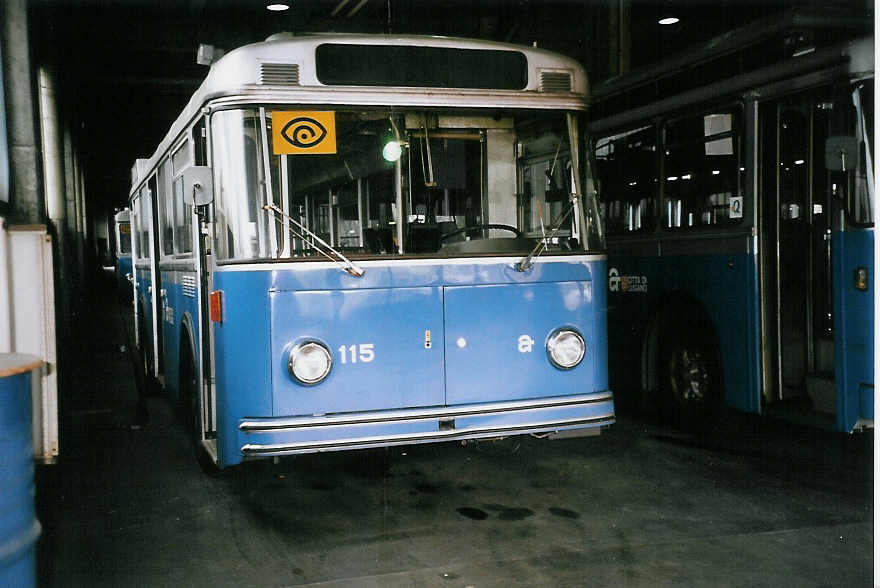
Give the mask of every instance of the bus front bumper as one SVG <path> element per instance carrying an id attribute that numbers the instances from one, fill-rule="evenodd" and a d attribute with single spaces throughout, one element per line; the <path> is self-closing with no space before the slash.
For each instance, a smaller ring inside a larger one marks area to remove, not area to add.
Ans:
<path id="1" fill-rule="evenodd" d="M 610 390 L 583 395 L 466 405 L 308 416 L 242 419 L 239 425 L 242 457 L 246 459 L 295 454 L 447 441 L 500 437 L 519 434 L 546 433 L 605 427 L 615 422 L 613 396 Z"/>

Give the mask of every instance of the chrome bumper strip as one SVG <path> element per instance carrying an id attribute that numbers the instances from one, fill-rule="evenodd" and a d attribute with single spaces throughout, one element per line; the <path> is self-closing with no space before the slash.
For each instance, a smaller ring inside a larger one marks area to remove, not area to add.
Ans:
<path id="1" fill-rule="evenodd" d="M 614 424 L 614 413 L 586 419 L 576 419 L 515 425 L 499 427 L 473 428 L 433 431 L 415 434 L 381 436 L 314 442 L 276 444 L 246 444 L 240 449 L 245 457 L 264 457 L 283 454 L 316 452 L 363 447 L 383 446 L 484 437 L 503 436 L 517 433 L 544 432 L 586 425 L 600 426 Z"/>
<path id="2" fill-rule="evenodd" d="M 255 433 L 302 429 L 312 427 L 317 427 L 355 425 L 456 418 L 475 415 L 483 415 L 530 410 L 593 404 L 612 400 L 613 394 L 609 391 L 592 394 L 539 399 L 538 401 L 515 401 L 470 405 L 459 407 L 437 407 L 418 409 L 407 409 L 366 413 L 357 413 L 281 418 L 257 419 L 253 418 L 243 420 L 238 427 L 241 431 L 247 433 Z"/>

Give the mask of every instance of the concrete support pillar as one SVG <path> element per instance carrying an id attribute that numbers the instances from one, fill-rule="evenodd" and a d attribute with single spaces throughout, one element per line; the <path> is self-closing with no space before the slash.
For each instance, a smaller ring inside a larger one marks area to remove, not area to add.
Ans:
<path id="1" fill-rule="evenodd" d="M 2 12 L 2 53 L 5 87 L 7 127 L 10 168 L 10 220 L 16 223 L 42 224 L 45 220 L 45 207 L 42 195 L 40 146 L 37 119 L 35 115 L 35 101 L 30 54 L 27 0 L 4 0 L 0 5 Z"/>
<path id="2" fill-rule="evenodd" d="M 82 268 L 88 268 L 87 250 L 86 246 L 87 242 L 87 229 L 86 224 L 87 220 L 85 190 L 84 172 L 80 156 L 76 148 L 74 151 L 74 162 L 76 202 L 77 219 L 76 220 L 76 245 L 78 253 L 78 258 Z"/>
<path id="3" fill-rule="evenodd" d="M 66 210 L 64 215 L 66 232 L 72 236 L 75 232 L 76 215 L 75 200 L 75 188 L 73 164 L 73 140 L 72 131 L 69 125 L 65 125 L 63 132 L 63 156 L 64 160 L 63 167 L 65 176 L 64 181 L 64 197 Z"/>
<path id="4" fill-rule="evenodd" d="M 56 226 L 63 223 L 65 214 L 63 162 L 61 146 L 61 135 L 59 131 L 59 118 L 54 75 L 47 67 L 41 67 L 39 71 L 39 90 L 40 116 L 43 151 L 43 174 L 46 199 L 46 209 L 48 217 Z"/>
<path id="5" fill-rule="evenodd" d="M 79 240 L 77 229 L 78 218 L 77 211 L 77 187 L 76 179 L 73 130 L 69 125 L 64 125 L 63 140 L 65 204 L 66 209 L 64 226 L 65 240 L 65 247 L 68 252 L 68 268 L 71 278 L 72 296 L 78 293 L 81 282 L 83 264 L 79 257 L 77 244 Z"/>
<path id="6" fill-rule="evenodd" d="M 39 96 L 41 136 L 43 148 L 43 178 L 46 201 L 46 208 L 54 245 L 54 263 L 56 291 L 56 308 L 60 316 L 66 316 L 70 310 L 74 282 L 70 273 L 71 266 L 66 227 L 67 209 L 65 199 L 65 179 L 63 141 L 60 119 L 60 106 L 58 102 L 55 73 L 48 66 L 42 66 L 39 71 Z M 65 332 L 59 328 L 57 332 Z"/>
<path id="7" fill-rule="evenodd" d="M 8 147 L 5 100 L 5 88 L 3 68 L 3 56 L 2 43 L 0 43 L 0 207 L 8 205 L 10 198 L 10 174 L 8 154 Z"/>
<path id="8" fill-rule="evenodd" d="M 608 22 L 608 67 L 609 77 L 626 73 L 630 70 L 631 40 L 631 0 L 614 0 L 608 6 L 609 15 Z"/>
<path id="9" fill-rule="evenodd" d="M 632 41 L 631 34 L 632 30 L 631 7 L 631 0 L 618 0 L 619 7 L 618 14 L 619 35 L 618 46 L 618 65 L 617 72 L 619 76 L 630 71 L 631 65 L 631 51 Z"/>

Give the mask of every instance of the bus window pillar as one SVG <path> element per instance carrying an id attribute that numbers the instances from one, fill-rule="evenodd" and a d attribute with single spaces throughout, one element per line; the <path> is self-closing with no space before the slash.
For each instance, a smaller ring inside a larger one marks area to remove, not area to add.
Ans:
<path id="1" fill-rule="evenodd" d="M 397 252 L 401 255 L 404 251 L 404 208 L 402 178 L 402 158 L 398 158 L 395 164 L 394 189 L 395 193 L 395 208 L 392 212 L 394 219 L 397 241 Z"/>
<path id="2" fill-rule="evenodd" d="M 516 199 L 512 197 L 516 192 L 516 163 L 514 158 L 515 150 L 515 138 L 512 130 L 502 129 L 487 129 L 486 134 L 487 188 L 487 217 L 497 224 L 516 225 L 517 218 Z M 487 223 L 484 216 L 482 223 Z"/>
<path id="3" fill-rule="evenodd" d="M 365 224 L 369 221 L 367 212 L 369 209 L 365 202 L 366 196 L 366 182 L 363 178 L 359 178 L 356 183 L 357 198 L 358 236 L 358 247 L 362 248 L 365 246 L 364 233 Z"/>
<path id="4" fill-rule="evenodd" d="M 339 212 L 338 203 L 338 196 L 333 193 L 332 189 L 328 189 L 328 220 L 329 228 L 328 228 L 330 237 L 329 242 L 335 247 L 340 245 L 337 238 L 337 230 L 338 220 L 337 216 Z"/>
<path id="5" fill-rule="evenodd" d="M 281 229 L 282 233 L 281 240 L 282 248 L 281 257 L 289 257 L 291 253 L 290 201 L 292 193 L 289 177 L 288 166 L 288 155 L 285 154 L 280 156 L 281 160 L 280 171 L 280 186 L 279 193 L 284 214 L 281 220 Z"/>

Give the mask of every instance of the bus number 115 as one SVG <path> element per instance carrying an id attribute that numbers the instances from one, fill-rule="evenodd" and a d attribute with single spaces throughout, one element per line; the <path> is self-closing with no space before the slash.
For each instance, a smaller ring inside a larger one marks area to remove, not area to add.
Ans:
<path id="1" fill-rule="evenodd" d="M 375 358 L 374 343 L 366 343 L 364 344 L 351 345 L 349 346 L 341 345 L 338 349 L 342 363 L 356 363 L 359 361 L 363 363 L 369 363 Z"/>

